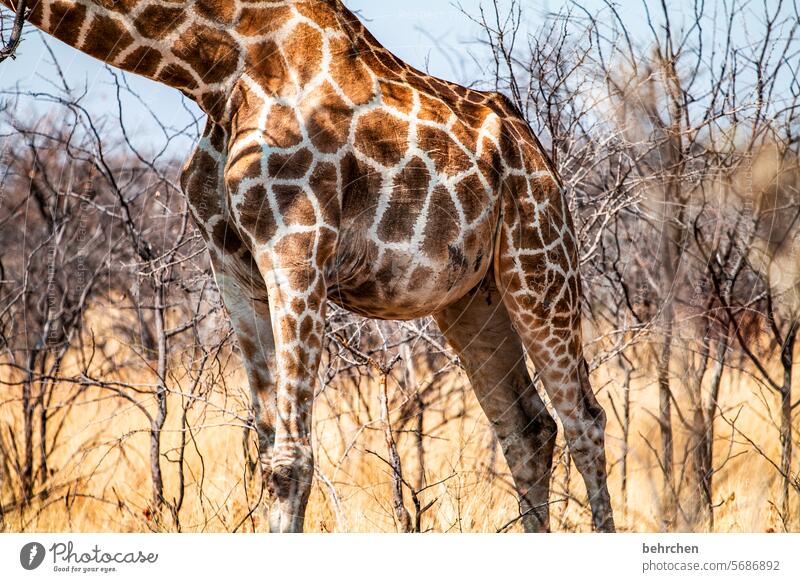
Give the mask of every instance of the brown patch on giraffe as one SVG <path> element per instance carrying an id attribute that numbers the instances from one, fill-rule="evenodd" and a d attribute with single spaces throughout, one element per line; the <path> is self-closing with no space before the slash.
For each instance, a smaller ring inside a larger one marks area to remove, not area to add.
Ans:
<path id="1" fill-rule="evenodd" d="M 284 315 L 279 319 L 280 336 L 285 343 L 290 343 L 297 339 L 297 321 L 292 315 Z M 299 367 L 299 361 L 295 352 L 284 351 L 281 355 L 281 360 L 285 369 L 290 377 L 297 378 L 301 370 Z"/>
<path id="2" fill-rule="evenodd" d="M 458 211 L 447 189 L 440 185 L 433 190 L 428 218 L 425 228 L 422 249 L 423 253 L 428 257 L 434 260 L 443 261 L 454 258 L 448 242 L 457 238 L 460 227 L 460 223 Z M 453 266 L 461 268 L 461 264 Z"/>
<path id="3" fill-rule="evenodd" d="M 310 226 L 316 224 L 316 217 L 314 208 L 306 193 L 301 187 L 292 185 L 276 185 L 271 188 L 278 206 L 278 210 L 284 222 L 288 226 L 297 225 Z"/>
<path id="4" fill-rule="evenodd" d="M 204 129 L 203 136 L 211 142 L 211 144 L 216 151 L 221 152 L 225 146 L 225 131 L 219 125 L 215 124 L 207 123 Z"/>
<path id="5" fill-rule="evenodd" d="M 348 39 L 335 38 L 329 40 L 331 61 L 329 69 L 332 79 L 355 105 L 362 105 L 371 101 L 374 97 L 374 82 L 369 70 L 360 57 L 356 46 Z"/>
<path id="6" fill-rule="evenodd" d="M 548 214 L 553 217 L 553 222 L 559 225 L 563 224 L 566 219 L 565 212 L 567 209 L 562 207 L 563 200 L 558 188 L 553 180 L 550 176 L 538 177 L 531 178 L 530 183 L 531 195 L 536 201 L 548 201 Z"/>
<path id="7" fill-rule="evenodd" d="M 537 148 L 531 147 L 530 143 L 522 142 L 522 148 L 521 146 L 524 167 L 525 171 L 531 174 L 539 172 L 548 171 L 548 167 L 547 163 L 543 161 L 541 152 Z"/>
<path id="8" fill-rule="evenodd" d="M 522 287 L 522 283 L 518 273 L 515 270 L 515 266 L 513 258 L 503 253 L 499 259 L 500 269 L 502 273 L 506 274 L 507 278 L 504 282 L 505 287 L 503 291 L 511 295 L 516 294 Z M 512 300 L 516 301 L 516 297 L 511 297 Z"/>
<path id="9" fill-rule="evenodd" d="M 456 120 L 450 130 L 454 138 L 456 139 L 469 150 L 475 152 L 477 149 L 478 137 L 478 133 L 475 129 L 468 126 L 459 120 Z"/>
<path id="10" fill-rule="evenodd" d="M 377 42 L 371 34 L 361 22 L 356 15 L 348 10 L 337 10 L 342 26 L 345 30 L 350 32 L 352 36 L 363 36 L 368 43 L 377 44 Z M 342 6 L 341 2 L 337 2 L 337 0 L 333 0 L 336 5 L 334 9 L 338 9 Z M 329 4 L 332 0 L 326 0 Z"/>
<path id="11" fill-rule="evenodd" d="M 408 85 L 397 83 L 392 83 L 381 80 L 379 84 L 383 103 L 387 106 L 395 109 L 405 114 L 410 114 L 413 108 L 413 91 Z"/>
<path id="12" fill-rule="evenodd" d="M 452 110 L 443 102 L 424 93 L 420 93 L 420 110 L 417 118 L 424 120 L 431 121 L 439 124 L 446 125 L 448 121 L 453 114 Z"/>
<path id="13" fill-rule="evenodd" d="M 112 61 L 124 50 L 133 43 L 134 39 L 118 21 L 109 16 L 101 14 L 95 14 L 80 49 L 97 58 L 106 62 Z"/>
<path id="14" fill-rule="evenodd" d="M 293 312 L 298 315 L 302 314 L 306 309 L 306 303 L 304 299 L 299 297 L 294 297 L 291 301 L 290 307 Z"/>
<path id="15" fill-rule="evenodd" d="M 120 65 L 122 69 L 149 77 L 154 77 L 157 71 L 162 58 L 161 52 L 151 47 L 145 46 L 140 46 L 130 53 Z"/>
<path id="16" fill-rule="evenodd" d="M 495 95 L 503 95 L 499 93 L 487 93 L 468 89 L 464 96 L 467 101 L 474 104 L 478 104 L 486 106 L 490 106 L 491 104 L 496 102 Z"/>
<path id="17" fill-rule="evenodd" d="M 407 240 L 411 233 L 418 217 L 421 211 L 421 204 L 409 204 L 407 201 L 401 200 L 390 199 L 388 206 L 380 221 L 377 231 L 378 236 L 384 243 L 399 242 Z"/>
<path id="18" fill-rule="evenodd" d="M 400 162 L 408 148 L 409 130 L 409 124 L 383 110 L 376 110 L 363 115 L 359 120 L 355 135 L 355 147 L 366 156 L 385 166 L 395 166 Z"/>
<path id="19" fill-rule="evenodd" d="M 490 185 L 495 186 L 499 183 L 503 170 L 502 159 L 496 147 L 487 137 L 482 140 L 483 148 L 478 163 L 478 168 Z"/>
<path id="20" fill-rule="evenodd" d="M 185 19 L 186 11 L 181 7 L 171 7 L 154 4 L 145 7 L 134 20 L 133 24 L 137 31 L 146 38 L 151 39 L 162 39 L 180 25 Z"/>
<path id="21" fill-rule="evenodd" d="M 431 178 L 427 168 L 422 160 L 415 157 L 396 176 L 393 183 L 393 195 L 390 199 L 388 206 L 378 226 L 377 233 L 381 240 L 385 242 L 401 242 L 409 239 L 424 203 Z"/>
<path id="22" fill-rule="evenodd" d="M 311 317 L 307 315 L 300 320 L 299 331 L 300 337 L 305 338 L 310 337 L 314 328 L 314 323 Z"/>
<path id="23" fill-rule="evenodd" d="M 417 204 L 421 207 L 425 199 L 431 179 L 429 171 L 423 160 L 418 157 L 413 157 L 395 177 L 393 183 L 393 188 L 394 192 L 393 199 L 403 200 L 409 203 Z"/>
<path id="24" fill-rule="evenodd" d="M 464 246 L 459 244 L 448 244 L 447 247 L 450 270 L 448 280 L 448 290 L 453 289 L 467 272 L 470 265 L 470 261 L 466 255 Z"/>
<path id="25" fill-rule="evenodd" d="M 199 222 L 205 222 L 222 212 L 218 201 L 220 188 L 217 170 L 217 162 L 206 152 L 198 150 L 193 157 L 189 165 L 181 175 L 181 189 L 186 194 Z"/>
<path id="26" fill-rule="evenodd" d="M 237 253 L 243 248 L 243 244 L 239 234 L 235 227 L 227 221 L 223 220 L 218 222 L 213 229 L 212 239 L 216 246 L 221 249 L 226 253 L 232 255 Z"/>
<path id="27" fill-rule="evenodd" d="M 382 176 L 370 166 L 359 162 L 353 153 L 347 153 L 341 161 L 340 168 L 342 183 L 342 218 L 348 222 L 348 227 L 360 232 L 366 231 L 372 223 L 374 209 L 376 208 L 377 194 L 381 188 L 383 180 Z"/>
<path id="28" fill-rule="evenodd" d="M 284 154 L 276 152 L 270 155 L 267 166 L 270 177 L 281 179 L 299 179 L 306 175 L 310 169 L 313 161 L 313 154 L 307 148 L 303 148 L 292 153 Z"/>
<path id="29" fill-rule="evenodd" d="M 476 173 L 469 175 L 457 183 L 456 188 L 456 194 L 467 221 L 472 222 L 476 220 L 487 206 L 489 202 L 487 192 L 482 182 Z"/>
<path id="30" fill-rule="evenodd" d="M 322 343 L 323 336 L 325 329 L 325 324 L 318 319 L 314 321 L 314 337 L 309 343 L 312 347 L 312 349 L 318 350 Z M 326 293 L 326 289 L 324 285 L 320 285 L 323 294 Z M 320 277 L 318 277 L 318 281 L 322 281 Z M 317 292 L 315 289 L 315 295 Z"/>
<path id="31" fill-rule="evenodd" d="M 453 89 L 454 85 L 437 78 L 428 76 L 426 79 L 428 86 L 430 86 L 434 94 L 450 102 L 459 102 L 464 103 L 465 101 L 459 98 L 459 96 Z"/>
<path id="32" fill-rule="evenodd" d="M 296 10 L 303 16 L 313 21 L 322 28 L 331 28 L 338 29 L 342 26 L 337 17 L 336 11 L 323 3 L 317 2 L 312 3 L 297 3 L 295 6 Z"/>
<path id="33" fill-rule="evenodd" d="M 409 280 L 409 290 L 417 290 L 422 289 L 430 285 L 430 283 L 436 276 L 435 272 L 431 269 L 424 266 L 419 266 L 413 272 Z"/>
<path id="34" fill-rule="evenodd" d="M 437 128 L 421 125 L 417 129 L 419 148 L 426 152 L 435 165 L 437 172 L 453 175 L 466 171 L 472 167 L 472 162 L 450 137 L 448 133 Z"/>
<path id="35" fill-rule="evenodd" d="M 500 142 L 500 146 L 503 158 L 507 165 L 514 169 L 522 169 L 523 165 L 522 156 L 520 150 L 520 143 L 512 134 L 508 126 L 504 123 L 501 130 Z"/>
<path id="36" fill-rule="evenodd" d="M 290 6 L 285 6 L 265 7 L 260 7 L 243 6 L 240 13 L 240 17 L 236 27 L 236 31 L 243 36 L 248 37 L 267 35 L 276 32 L 288 22 L 292 16 L 292 12 Z"/>
<path id="37" fill-rule="evenodd" d="M 198 99 L 198 103 L 203 110 L 208 114 L 210 118 L 216 121 L 223 119 L 226 107 L 226 97 L 224 93 L 220 91 L 206 91 Z"/>
<path id="38" fill-rule="evenodd" d="M 238 194 L 242 180 L 260 178 L 262 174 L 261 164 L 262 160 L 262 149 L 260 144 L 253 143 L 240 150 L 225 172 L 225 185 L 229 193 L 234 194 Z"/>
<path id="39" fill-rule="evenodd" d="M 158 75 L 159 80 L 170 86 L 191 91 L 197 88 L 198 85 L 191 73 L 185 68 L 175 63 L 169 63 L 162 68 Z"/>
<path id="40" fill-rule="evenodd" d="M 312 192 L 316 197 L 321 208 L 322 214 L 322 218 L 327 224 L 338 225 L 340 217 L 340 207 L 338 197 L 338 181 L 336 167 L 334 164 L 327 162 L 321 162 L 316 165 L 309 181 Z"/>
<path id="41" fill-rule="evenodd" d="M 232 74 L 238 65 L 240 46 L 228 33 L 223 30 L 200 24 L 194 24 L 183 32 L 173 45 L 172 50 L 176 57 L 187 63 L 206 83 L 219 83 Z"/>
<path id="42" fill-rule="evenodd" d="M 289 148 L 298 145 L 303 139 L 302 132 L 294 110 L 290 107 L 283 105 L 274 105 L 270 110 L 266 120 L 264 131 L 265 137 L 269 144 L 277 148 Z"/>
<path id="43" fill-rule="evenodd" d="M 510 196 L 512 200 L 523 201 L 527 199 L 528 186 L 528 182 L 526 178 L 520 175 L 508 175 L 503 182 L 503 191 L 505 192 Z"/>
<path id="44" fill-rule="evenodd" d="M 467 238 L 467 244 L 474 259 L 472 267 L 473 272 L 486 274 L 490 268 L 492 256 L 493 231 L 487 229 L 480 237 L 477 233 L 475 236 L 469 235 Z M 492 298 L 491 294 L 487 294 L 486 300 L 490 306 L 492 303 Z"/>
<path id="45" fill-rule="evenodd" d="M 548 246 L 553 242 L 561 238 L 561 232 L 557 224 L 554 223 L 553 217 L 546 212 L 543 212 L 537 229 L 530 228 L 537 231 L 543 246 Z M 556 263 L 560 262 L 561 265 L 566 267 L 566 258 L 558 248 L 553 258 Z"/>
<path id="46" fill-rule="evenodd" d="M 460 85 L 450 83 L 451 87 L 456 94 L 459 98 L 464 98 L 472 101 L 476 99 L 476 95 L 480 95 L 475 91 L 469 89 Z"/>
<path id="47" fill-rule="evenodd" d="M 322 303 L 326 290 L 325 284 L 323 278 L 319 276 L 319 273 L 315 273 L 315 283 L 313 289 L 311 289 L 307 300 L 309 310 L 313 312 L 317 312 L 321 309 Z"/>
<path id="48" fill-rule="evenodd" d="M 229 128 L 230 136 L 242 136 L 259 130 L 261 114 L 269 111 L 270 107 L 261 96 L 251 90 L 243 79 L 238 79 L 231 88 L 228 100 L 228 109 L 231 113 Z"/>
<path id="49" fill-rule="evenodd" d="M 457 111 L 460 117 L 461 121 L 465 123 L 469 126 L 477 129 L 481 127 L 489 115 L 494 113 L 491 109 L 483 105 L 475 104 L 459 98 L 455 103 Z"/>
<path id="50" fill-rule="evenodd" d="M 323 42 L 322 33 L 305 23 L 300 23 L 293 28 L 289 37 L 282 42 L 282 51 L 289 66 L 295 73 L 299 84 L 301 88 L 308 84 L 320 71 L 323 57 Z"/>
<path id="51" fill-rule="evenodd" d="M 312 355 L 311 351 L 317 349 L 316 338 L 312 335 L 299 335 L 299 339 L 305 343 L 306 349 L 300 351 L 299 356 L 300 363 L 306 375 L 312 372 Z M 298 403 L 302 406 L 310 406 L 312 401 L 313 393 L 314 392 L 306 390 L 301 392 L 298 396 Z M 316 372 L 317 368 L 313 368 L 314 372 Z"/>
<path id="52" fill-rule="evenodd" d="M 326 228 L 321 228 L 318 233 L 318 238 L 316 244 L 316 252 L 317 266 L 321 273 L 328 261 L 334 254 L 336 248 L 336 244 L 338 240 L 338 233 Z M 321 277 L 318 281 L 318 289 L 315 291 L 318 297 L 325 293 L 324 282 Z"/>
<path id="53" fill-rule="evenodd" d="M 86 9 L 83 5 L 59 1 L 55 1 L 50 6 L 50 18 L 48 27 L 56 37 L 68 44 L 75 46 L 83 22 L 86 17 Z M 34 13 L 44 5 L 44 2 L 36 2 Z"/>
<path id="54" fill-rule="evenodd" d="M 317 89 L 307 95 L 299 105 L 300 113 L 305 123 L 309 138 L 314 146 L 322 153 L 334 153 L 347 143 L 352 117 L 352 110 L 339 96 L 327 80 Z"/>
<path id="55" fill-rule="evenodd" d="M 259 244 L 265 243 L 271 239 L 276 232 L 277 226 L 269 204 L 265 187 L 259 184 L 252 187 L 245 193 L 243 201 L 238 205 L 239 221 L 243 229 L 254 237 L 255 241 Z"/>
<path id="56" fill-rule="evenodd" d="M 369 309 L 364 309 L 364 307 L 374 307 L 375 303 L 379 304 L 384 303 L 381 290 L 374 278 L 359 278 L 355 282 L 345 281 L 343 285 L 338 279 L 335 285 L 341 285 L 341 288 L 337 288 L 329 295 L 335 298 L 342 305 L 346 305 L 347 309 L 359 314 L 366 316 L 370 313 Z M 345 289 L 344 298 L 340 289 Z"/>
<path id="57" fill-rule="evenodd" d="M 236 3 L 228 0 L 196 0 L 193 8 L 198 14 L 216 23 L 227 25 L 232 23 L 235 15 Z"/>
<path id="58" fill-rule="evenodd" d="M 44 12 L 44 2 L 35 2 L 33 6 L 28 6 L 28 14 L 26 20 L 32 24 L 40 28 L 44 27 L 46 23 L 43 22 Z M 5 5 L 8 6 L 7 2 Z"/>
<path id="59" fill-rule="evenodd" d="M 535 254 L 524 254 L 519 257 L 520 264 L 524 272 L 528 274 L 527 281 L 528 286 L 535 289 L 539 283 L 543 274 L 547 269 L 547 259 L 544 252 L 538 252 Z"/>
<path id="60" fill-rule="evenodd" d="M 308 264 L 307 259 L 311 256 L 315 241 L 316 235 L 313 231 L 285 234 L 274 246 L 274 255 L 279 257 L 282 267 L 290 270 L 299 271 L 307 271 Z M 306 285 L 298 290 L 305 290 L 311 283 L 310 279 Z"/>
<path id="61" fill-rule="evenodd" d="M 281 96 L 286 94 L 289 90 L 289 74 L 282 56 L 275 42 L 271 40 L 258 43 L 248 46 L 246 60 L 247 71 L 264 90 L 268 94 Z"/>
<path id="62" fill-rule="evenodd" d="M 385 252 L 381 261 L 374 273 L 373 277 L 382 291 L 384 298 L 390 301 L 397 296 L 398 291 L 398 287 L 395 282 L 399 273 L 403 273 L 409 261 L 409 257 L 403 253 L 400 253 L 390 249 Z"/>

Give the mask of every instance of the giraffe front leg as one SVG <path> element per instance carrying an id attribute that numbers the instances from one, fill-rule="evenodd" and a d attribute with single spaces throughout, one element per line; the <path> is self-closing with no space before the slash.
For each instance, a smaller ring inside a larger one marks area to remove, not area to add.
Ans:
<path id="1" fill-rule="evenodd" d="M 271 248 L 262 252 L 258 257 L 268 292 L 275 345 L 275 375 L 276 387 L 275 430 L 269 491 L 274 503 L 270 516 L 270 529 L 276 532 L 302 532 L 305 512 L 313 476 L 313 456 L 311 438 L 311 421 L 315 381 L 321 358 L 325 321 L 326 286 L 324 276 L 322 249 L 329 247 L 330 232 L 315 231 L 287 235 Z"/>
<path id="2" fill-rule="evenodd" d="M 266 285 L 252 253 L 246 235 L 235 226 L 226 197 L 224 167 L 228 158 L 225 146 L 228 140 L 226 130 L 209 120 L 197 148 L 187 161 L 181 175 L 181 186 L 188 200 L 192 215 L 207 244 L 216 282 L 236 335 L 251 394 L 254 426 L 258 439 L 258 454 L 264 488 L 268 493 L 272 470 L 272 447 L 274 442 L 276 394 L 274 375 L 275 363 L 275 350 Z M 268 494 L 265 504 L 267 508 L 275 506 Z"/>

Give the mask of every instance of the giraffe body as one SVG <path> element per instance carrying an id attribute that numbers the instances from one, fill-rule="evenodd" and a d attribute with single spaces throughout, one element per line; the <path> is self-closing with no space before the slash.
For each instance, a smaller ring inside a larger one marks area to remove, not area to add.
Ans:
<path id="1" fill-rule="evenodd" d="M 561 420 L 575 461 L 585 480 L 596 529 L 614 530 L 606 479 L 603 412 L 591 392 L 582 352 L 577 242 L 566 201 L 554 168 L 519 112 L 501 95 L 470 90 L 423 74 L 404 63 L 381 46 L 339 0 L 96 0 L 40 0 L 33 8 L 32 23 L 107 63 L 168 83 L 197 101 L 209 117 L 203 138 L 183 169 L 182 185 L 194 217 L 206 241 L 220 290 L 236 331 L 254 398 L 264 480 L 268 486 L 271 530 L 300 532 L 313 473 L 310 427 L 315 376 L 321 357 L 326 301 L 332 301 L 362 316 L 403 320 L 432 314 L 451 345 L 460 355 L 479 400 L 499 438 L 518 490 L 523 525 L 529 532 L 549 529 L 547 505 L 555 426 L 527 371 L 523 354 L 528 353 Z"/>

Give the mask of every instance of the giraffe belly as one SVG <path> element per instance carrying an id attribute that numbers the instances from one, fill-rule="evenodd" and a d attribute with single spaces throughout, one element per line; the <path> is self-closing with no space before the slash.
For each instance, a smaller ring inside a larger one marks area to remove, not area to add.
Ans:
<path id="1" fill-rule="evenodd" d="M 430 249 L 422 249 L 418 242 L 410 239 L 379 247 L 362 234 L 346 233 L 339 239 L 346 242 L 340 244 L 333 269 L 327 275 L 329 300 L 357 314 L 371 318 L 407 320 L 429 315 L 446 307 L 456 301 L 478 284 L 486 273 L 492 259 L 492 239 L 490 229 L 482 228 L 477 232 L 470 232 L 461 242 L 452 241 L 440 252 L 433 254 Z"/>

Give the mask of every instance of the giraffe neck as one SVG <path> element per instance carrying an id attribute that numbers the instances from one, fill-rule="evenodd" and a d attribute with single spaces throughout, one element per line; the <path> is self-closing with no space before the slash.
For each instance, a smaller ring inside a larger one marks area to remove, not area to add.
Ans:
<path id="1" fill-rule="evenodd" d="M 270 55 L 260 53 L 261 63 L 251 63 L 248 54 L 257 43 L 275 33 L 279 22 L 293 2 L 240 2 L 236 0 L 28 0 L 31 11 L 29 21 L 43 31 L 79 50 L 123 70 L 139 74 L 178 89 L 197 102 L 215 120 L 225 115 L 224 109 L 232 86 L 245 69 L 256 66 L 269 68 Z M 342 7 L 336 0 L 324 0 L 324 4 Z M 12 8 L 12 0 L 0 0 L 3 5 Z"/>
<path id="2" fill-rule="evenodd" d="M 31 11 L 29 21 L 43 31 L 79 50 L 120 69 L 142 75 L 178 89 L 195 101 L 217 123 L 226 123 L 237 100 L 231 97 L 235 86 L 245 73 L 255 76 L 267 94 L 290 93 L 298 86 L 298 78 L 288 70 L 307 57 L 306 69 L 321 65 L 312 59 L 319 51 L 319 31 L 324 29 L 352 41 L 358 36 L 368 37 L 371 45 L 378 46 L 354 15 L 338 0 L 27 0 Z M 0 0 L 0 4 L 12 8 L 12 0 Z M 352 53 L 354 49 L 340 48 L 344 52 Z"/>

